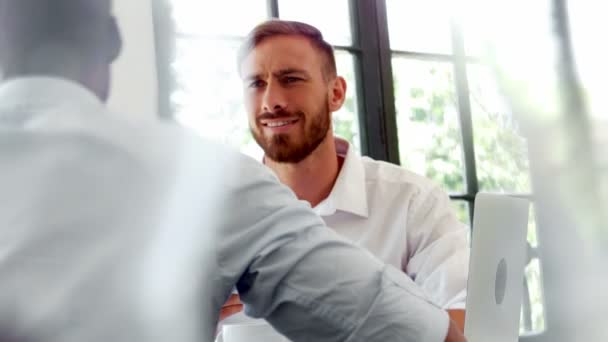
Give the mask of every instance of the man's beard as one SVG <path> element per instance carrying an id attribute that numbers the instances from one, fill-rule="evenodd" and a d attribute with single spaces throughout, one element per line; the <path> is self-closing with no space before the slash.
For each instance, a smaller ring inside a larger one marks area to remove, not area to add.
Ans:
<path id="1" fill-rule="evenodd" d="M 266 157 L 277 162 L 284 163 L 299 163 L 312 153 L 323 141 L 327 135 L 330 127 L 330 122 L 329 107 L 326 100 L 324 110 L 311 117 L 311 122 L 309 127 L 306 126 L 306 118 L 303 112 L 292 113 L 287 111 L 282 111 L 262 114 L 256 121 L 259 128 L 261 119 L 292 117 L 297 116 L 304 128 L 304 136 L 302 142 L 296 142 L 287 134 L 275 134 L 270 137 L 263 136 L 262 131 L 256 132 L 253 127 L 250 127 L 251 132 L 258 145 L 264 150 Z"/>

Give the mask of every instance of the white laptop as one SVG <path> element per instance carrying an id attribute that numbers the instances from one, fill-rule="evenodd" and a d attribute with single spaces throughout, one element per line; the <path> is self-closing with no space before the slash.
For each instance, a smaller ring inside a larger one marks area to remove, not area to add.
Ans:
<path id="1" fill-rule="evenodd" d="M 469 342 L 513 342 L 518 341 L 525 263 L 527 259 L 527 232 L 529 208 L 529 200 L 501 195 L 480 193 L 476 196 L 467 295 L 465 329 L 465 335 Z"/>

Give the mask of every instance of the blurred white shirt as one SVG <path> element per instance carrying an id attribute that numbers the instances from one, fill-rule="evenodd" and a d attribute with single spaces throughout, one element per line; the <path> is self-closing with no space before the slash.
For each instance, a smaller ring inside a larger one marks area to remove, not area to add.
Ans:
<path id="1" fill-rule="evenodd" d="M 91 92 L 70 81 L 46 78 L 23 78 L 2 83 L 0 92 L 0 340 L 37 342 L 158 341 L 211 341 L 221 307 L 236 284 L 249 316 L 264 318 L 293 341 L 442 341 L 447 333 L 448 317 L 408 277 L 337 236 L 309 207 L 284 186 L 263 165 L 232 150 L 208 142 L 173 124 L 130 122 L 127 118 L 110 115 Z"/>
<path id="2" fill-rule="evenodd" d="M 321 215 L 328 226 L 357 245 L 365 248 L 386 263 L 404 271 L 438 305 L 445 309 L 464 309 L 465 305 L 470 250 L 468 241 L 469 229 L 457 219 L 447 194 L 438 186 L 428 179 L 393 164 L 360 156 L 352 150 L 346 140 L 335 137 L 337 153 L 345 160 L 330 195 L 313 209 Z"/>

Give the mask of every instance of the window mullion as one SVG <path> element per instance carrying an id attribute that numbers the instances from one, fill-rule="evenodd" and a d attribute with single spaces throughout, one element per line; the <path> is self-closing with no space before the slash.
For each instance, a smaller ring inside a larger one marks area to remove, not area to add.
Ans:
<path id="1" fill-rule="evenodd" d="M 171 95 L 176 87 L 176 78 L 171 68 L 171 64 L 175 57 L 176 46 L 175 31 L 175 24 L 171 14 L 172 8 L 170 3 L 166 1 L 153 1 L 152 4 L 155 44 L 157 75 L 157 88 L 158 114 L 161 119 L 173 119 L 174 109 L 171 100 Z"/>
<path id="2" fill-rule="evenodd" d="M 454 73 L 456 92 L 458 101 L 459 117 L 462 139 L 465 172 L 466 190 L 468 195 L 473 197 L 479 192 L 479 184 L 477 176 L 472 117 L 468 83 L 466 59 L 463 36 L 461 29 L 454 19 L 451 23 L 452 38 L 452 42 L 454 54 Z M 474 212 L 474 198 L 469 207 L 470 214 L 472 219 Z"/>
<path id="3" fill-rule="evenodd" d="M 397 135 L 391 68 L 390 50 L 388 44 L 388 30 L 385 18 L 379 25 L 381 17 L 387 18 L 384 1 L 368 0 L 350 0 L 352 29 L 356 44 L 360 47 L 361 51 L 356 64 L 357 90 L 359 101 L 360 124 L 362 140 L 361 144 L 363 153 L 375 159 L 399 163 Z"/>
<path id="4" fill-rule="evenodd" d="M 267 12 L 269 16 L 269 18 L 279 18 L 279 7 L 278 0 L 267 0 Z"/>
<path id="5" fill-rule="evenodd" d="M 382 95 L 384 126 L 385 134 L 387 138 L 387 145 L 388 161 L 398 165 L 400 164 L 398 137 L 398 132 L 396 116 L 396 110 L 394 88 L 394 82 L 392 66 L 392 55 L 390 47 L 387 8 L 385 0 L 375 1 L 377 9 L 378 50 Z"/>

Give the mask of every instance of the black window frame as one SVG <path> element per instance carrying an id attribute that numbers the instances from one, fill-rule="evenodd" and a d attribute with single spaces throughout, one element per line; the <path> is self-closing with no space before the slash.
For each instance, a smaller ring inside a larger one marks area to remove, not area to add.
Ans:
<path id="1" fill-rule="evenodd" d="M 467 65 L 480 62 L 474 58 L 466 55 L 462 31 L 457 22 L 451 21 L 452 54 L 440 54 L 401 50 L 393 50 L 390 46 L 386 0 L 348 0 L 350 13 L 353 42 L 351 46 L 334 46 L 335 50 L 349 52 L 354 58 L 358 116 L 362 155 L 400 165 L 398 134 L 392 64 L 392 56 L 401 56 L 419 60 L 448 62 L 452 64 L 455 82 L 454 88 L 457 96 L 458 114 L 462 143 L 465 189 L 464 193 L 450 193 L 451 200 L 467 202 L 469 209 L 469 220 L 473 219 L 475 196 L 480 191 L 477 170 L 472 116 L 468 84 Z M 179 34 L 175 33 L 171 17 L 170 0 L 155 0 L 154 5 L 154 12 L 159 88 L 158 104 L 160 116 L 166 119 L 172 119 L 173 108 L 170 97 L 175 85 L 175 78 L 171 70 L 171 62 L 175 51 L 174 40 Z M 269 18 L 280 18 L 280 0 L 266 0 Z M 511 194 L 511 195 L 532 198 L 530 194 Z"/>

